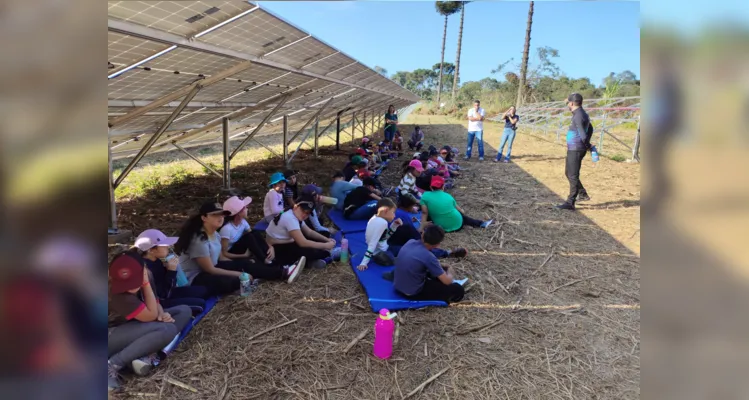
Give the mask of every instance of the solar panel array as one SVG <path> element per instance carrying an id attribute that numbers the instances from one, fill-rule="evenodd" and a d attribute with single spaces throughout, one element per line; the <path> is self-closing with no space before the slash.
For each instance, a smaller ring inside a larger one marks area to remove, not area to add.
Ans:
<path id="1" fill-rule="evenodd" d="M 214 2 L 192 1 L 108 2 L 108 84 L 110 143 L 113 158 L 129 157 L 137 153 L 170 116 L 193 86 L 202 86 L 150 151 L 174 150 L 168 143 L 175 141 L 183 147 L 197 146 L 221 141 L 221 119 L 230 117 L 230 136 L 238 139 L 255 129 L 281 101 L 286 101 L 260 131 L 260 135 L 282 133 L 281 116 L 289 114 L 289 129 L 292 134 L 299 129 L 324 106 L 319 118 L 323 127 L 342 110 L 383 113 L 390 103 L 398 109 L 420 101 L 419 97 L 347 55 L 253 3 L 238 1 Z"/>

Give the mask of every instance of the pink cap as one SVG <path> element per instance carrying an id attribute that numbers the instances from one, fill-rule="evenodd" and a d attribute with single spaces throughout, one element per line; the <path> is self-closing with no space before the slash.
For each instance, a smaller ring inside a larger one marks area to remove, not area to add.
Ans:
<path id="1" fill-rule="evenodd" d="M 424 170 L 422 162 L 418 160 L 411 160 L 408 165 L 416 170 L 420 172 L 423 172 Z"/>
<path id="2" fill-rule="evenodd" d="M 232 196 L 223 203 L 223 210 L 229 211 L 231 216 L 235 215 L 243 209 L 252 202 L 251 197 L 247 197 L 242 199 L 236 196 Z"/>
<path id="3" fill-rule="evenodd" d="M 139 235 L 135 242 L 135 246 L 139 248 L 142 251 L 147 251 L 154 247 L 159 246 L 170 246 L 176 243 L 178 239 L 177 237 L 168 237 L 160 231 L 155 229 L 148 229 Z"/>

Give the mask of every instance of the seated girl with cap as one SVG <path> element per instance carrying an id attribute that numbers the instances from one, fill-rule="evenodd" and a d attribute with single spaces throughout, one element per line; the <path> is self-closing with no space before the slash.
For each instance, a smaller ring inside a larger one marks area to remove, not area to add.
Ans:
<path id="1" fill-rule="evenodd" d="M 276 280 L 286 280 L 291 283 L 305 263 L 305 258 L 295 259 L 288 262 L 269 265 L 264 263 L 256 263 L 246 259 L 228 259 L 222 255 L 222 247 L 220 235 L 217 231 L 223 226 L 224 218 L 231 213 L 224 210 L 218 203 L 208 202 L 201 206 L 199 213 L 189 218 L 181 229 L 178 240 L 174 246 L 176 253 L 180 255 L 180 263 L 191 285 L 207 287 L 210 295 L 224 295 L 237 291 L 240 286 L 240 278 L 244 273 L 249 274 L 251 279 Z"/>
<path id="2" fill-rule="evenodd" d="M 351 156 L 350 162 L 345 165 L 342 171 L 344 176 L 344 180 L 349 181 L 355 176 L 357 175 L 358 170 L 363 168 L 367 165 L 363 161 L 362 157 L 358 155 Z"/>
<path id="3" fill-rule="evenodd" d="M 305 222 L 307 226 L 324 237 L 329 238 L 332 236 L 333 232 L 328 228 L 322 225 L 319 220 L 317 209 L 317 206 L 316 208 Z M 314 201 L 316 205 L 320 205 L 320 199 L 323 189 L 313 184 L 308 184 L 303 187 L 302 192 L 301 191 L 302 196 L 310 198 Z"/>
<path id="4" fill-rule="evenodd" d="M 195 314 L 200 313 L 205 307 L 205 301 L 209 296 L 208 289 L 198 286 L 190 286 L 185 275 L 178 262 L 178 258 L 170 253 L 170 246 L 174 245 L 178 238 L 174 237 L 168 237 L 160 231 L 155 229 L 150 229 L 141 233 L 135 241 L 134 249 L 143 259 L 151 274 L 150 278 L 151 286 L 163 307 L 170 307 L 178 305 L 189 305 Z"/>
<path id="5" fill-rule="evenodd" d="M 128 365 L 138 376 L 143 376 L 150 372 L 158 358 L 155 354 L 164 348 L 178 335 L 191 319 L 192 313 L 189 306 L 179 305 L 165 309 L 160 305 L 149 279 L 148 269 L 144 267 L 144 259 L 136 252 L 126 252 L 115 258 L 109 266 L 108 354 L 108 391 L 119 388 L 119 372 Z"/>
<path id="6" fill-rule="evenodd" d="M 224 225 L 220 228 L 219 233 L 222 245 L 222 256 L 228 259 L 246 259 L 252 257 L 259 263 L 272 264 L 275 256 L 272 248 L 268 247 L 261 233 L 253 230 L 247 220 L 247 207 L 253 200 L 249 197 L 242 199 L 236 196 L 232 196 L 223 203 L 223 210 L 230 212 L 224 221 Z"/>
<path id="7" fill-rule="evenodd" d="M 427 221 L 430 217 L 434 224 L 443 228 L 445 232 L 452 232 L 462 229 L 465 225 L 476 227 L 487 228 L 493 220 L 482 221 L 468 217 L 458 205 L 454 198 L 448 193 L 443 190 L 445 182 L 443 177 L 436 175 L 431 178 L 431 191 L 428 191 L 423 194 L 420 202 L 422 209 L 422 215 L 420 231 L 427 225 Z"/>
<path id="8" fill-rule="evenodd" d="M 307 260 L 306 264 L 315 268 L 323 268 L 327 265 L 326 258 L 331 257 L 331 252 L 335 247 L 336 243 L 334 239 L 327 238 L 316 232 L 302 222 L 308 219 L 315 209 L 315 203 L 313 199 L 303 196 L 297 202 L 293 208 L 278 215 L 273 219 L 266 230 L 266 239 L 268 244 L 274 247 L 277 261 L 281 263 L 288 263 L 300 258 Z"/>
<path id="9" fill-rule="evenodd" d="M 284 211 L 284 200 L 286 181 L 284 174 L 280 172 L 276 172 L 271 175 L 269 187 L 270 189 L 267 193 L 264 199 L 263 209 L 264 213 L 264 221 L 269 222 L 277 215 Z"/>
<path id="10" fill-rule="evenodd" d="M 412 160 L 407 164 L 405 172 L 398 187 L 399 197 L 407 194 L 411 194 L 417 198 L 420 198 L 422 192 L 416 185 L 416 180 L 424 171 L 422 162 L 418 160 Z"/>

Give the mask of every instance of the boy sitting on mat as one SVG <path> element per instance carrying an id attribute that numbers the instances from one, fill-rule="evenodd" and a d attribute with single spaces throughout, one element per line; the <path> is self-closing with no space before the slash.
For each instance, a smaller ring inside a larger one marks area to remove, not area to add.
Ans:
<path id="1" fill-rule="evenodd" d="M 387 252 L 388 248 L 387 240 L 402 223 L 401 219 L 395 219 L 396 204 L 389 198 L 382 198 L 377 203 L 377 213 L 368 221 L 365 236 L 367 247 L 365 255 L 357 268 L 361 271 L 366 270 L 371 259 L 380 265 L 385 266 L 393 265 L 394 261 L 393 255 Z"/>
<path id="2" fill-rule="evenodd" d="M 458 282 L 443 268 L 435 255 L 431 251 L 439 246 L 444 238 L 445 233 L 443 229 L 436 225 L 430 224 L 425 228 L 421 240 L 411 240 L 402 247 L 395 262 L 394 277 L 394 289 L 407 298 L 413 300 L 440 300 L 449 303 L 459 302 L 463 299 L 465 292 L 462 285 L 465 281 Z"/>

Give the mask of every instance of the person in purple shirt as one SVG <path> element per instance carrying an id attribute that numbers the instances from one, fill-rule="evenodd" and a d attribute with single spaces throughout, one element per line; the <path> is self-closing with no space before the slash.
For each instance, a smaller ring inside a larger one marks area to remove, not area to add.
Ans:
<path id="1" fill-rule="evenodd" d="M 465 293 L 463 286 L 459 283 L 454 281 L 452 275 L 445 270 L 431 250 L 438 247 L 444 238 L 445 232 L 441 227 L 431 224 L 425 229 L 421 240 L 411 240 L 404 245 L 396 259 L 394 273 L 394 289 L 407 298 L 414 300 L 439 300 L 451 303 L 462 301 Z"/>

